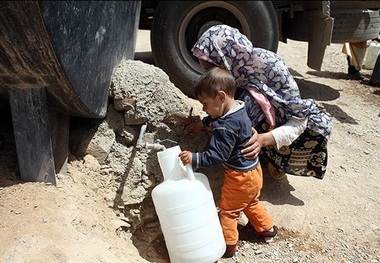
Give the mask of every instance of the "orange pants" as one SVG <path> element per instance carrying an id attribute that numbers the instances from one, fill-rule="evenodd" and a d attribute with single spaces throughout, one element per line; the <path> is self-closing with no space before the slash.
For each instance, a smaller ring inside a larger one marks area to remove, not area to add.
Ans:
<path id="1" fill-rule="evenodd" d="M 225 171 L 224 182 L 221 191 L 221 197 L 219 201 L 219 216 L 225 240 L 227 245 L 235 245 L 238 240 L 238 234 L 237 225 L 240 212 L 243 211 L 257 232 L 268 230 L 274 226 L 273 221 L 259 200 L 260 192 L 263 185 L 263 179 L 261 166 L 259 165 L 256 169 L 246 172 L 234 171 L 224 166 Z"/>

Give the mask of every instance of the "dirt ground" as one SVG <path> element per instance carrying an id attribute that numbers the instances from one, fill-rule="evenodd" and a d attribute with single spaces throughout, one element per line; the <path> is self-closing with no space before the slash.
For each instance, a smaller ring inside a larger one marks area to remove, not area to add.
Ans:
<path id="1" fill-rule="evenodd" d="M 333 44 L 327 48 L 321 72 L 312 70 L 306 66 L 307 44 L 290 40 L 287 44 L 280 43 L 278 54 L 282 56 L 294 75 L 304 98 L 313 98 L 331 114 L 334 126 L 329 145 L 329 160 L 326 175 L 323 180 L 288 175 L 286 179 L 276 181 L 264 172 L 264 185 L 261 200 L 274 219 L 280 233 L 271 244 L 267 244 L 242 227 L 237 256 L 231 259 L 222 259 L 218 262 L 380 262 L 380 175 L 380 88 L 368 85 L 372 70 L 362 70 L 363 80 L 352 79 L 348 76 L 345 55 L 341 53 L 341 45 Z M 118 190 L 115 186 L 109 166 L 101 164 L 94 156 L 88 155 L 79 160 L 70 155 L 67 175 L 57 175 L 57 187 L 40 183 L 21 182 L 18 176 L 16 153 L 12 139 L 10 113 L 6 107 L 1 107 L 0 123 L 0 262 L 11 263 L 18 262 L 81 262 L 85 263 L 146 262 L 164 263 L 169 261 L 163 236 L 160 232 L 158 219 L 151 213 L 151 218 L 131 231 L 131 222 L 122 216 L 115 200 Z M 147 31 L 140 31 L 137 46 L 136 60 L 152 64 Z M 215 176 L 211 170 L 205 172 L 210 178 L 210 182 L 215 182 Z M 134 209 L 137 215 L 145 208 L 135 204 Z M 189 100 L 185 102 L 199 107 L 196 101 Z"/>

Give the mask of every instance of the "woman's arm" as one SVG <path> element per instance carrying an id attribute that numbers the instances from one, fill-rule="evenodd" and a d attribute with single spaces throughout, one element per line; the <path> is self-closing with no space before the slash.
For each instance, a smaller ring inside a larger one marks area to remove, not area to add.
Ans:
<path id="1" fill-rule="evenodd" d="M 276 143 L 276 148 L 279 149 L 283 146 L 287 146 L 289 145 L 294 141 L 305 131 L 307 124 L 307 119 L 303 118 L 291 117 L 285 124 L 272 130 L 271 132 L 273 136 Z"/>
<path id="2" fill-rule="evenodd" d="M 260 152 L 262 147 L 272 146 L 276 146 L 277 149 L 279 149 L 283 146 L 289 145 L 295 140 L 303 133 L 306 128 L 307 123 L 307 119 L 303 119 L 294 117 L 291 117 L 285 124 L 272 130 L 272 131 L 260 134 L 253 128 L 252 129 L 253 134 L 251 138 L 245 145 L 245 148 L 241 151 L 247 158 L 252 159 L 256 158 Z"/>

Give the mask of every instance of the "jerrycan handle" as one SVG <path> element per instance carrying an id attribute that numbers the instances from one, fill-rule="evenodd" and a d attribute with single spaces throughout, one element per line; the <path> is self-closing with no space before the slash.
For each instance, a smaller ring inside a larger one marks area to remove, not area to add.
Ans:
<path id="1" fill-rule="evenodd" d="M 179 160 L 181 164 L 182 167 L 185 168 L 187 177 L 192 181 L 196 180 L 195 179 L 194 173 L 193 171 L 193 167 L 192 169 L 191 164 L 189 164 L 183 165 L 181 161 L 182 160 Z"/>
<path id="2" fill-rule="evenodd" d="M 192 181 L 196 180 L 195 179 L 195 177 L 191 164 L 183 165 L 183 164 L 180 158 L 179 159 L 179 156 L 177 160 L 179 164 L 182 169 L 182 176 L 186 176 Z"/>
<path id="3" fill-rule="evenodd" d="M 192 168 L 191 164 L 187 164 L 186 167 L 187 176 L 188 176 L 190 180 L 194 181 L 195 179 L 194 173 Z"/>

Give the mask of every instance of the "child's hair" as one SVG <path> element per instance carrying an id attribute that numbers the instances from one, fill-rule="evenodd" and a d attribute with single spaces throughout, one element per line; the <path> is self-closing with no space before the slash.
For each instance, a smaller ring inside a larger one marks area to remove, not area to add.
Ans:
<path id="1" fill-rule="evenodd" d="M 234 97 L 235 92 L 236 88 L 236 83 L 235 79 L 230 72 L 225 69 L 218 67 L 211 67 L 200 77 L 197 84 L 195 88 L 195 94 L 196 98 L 203 94 L 209 96 L 207 97 L 213 98 L 217 95 L 219 91 L 223 91 L 230 97 Z"/>

